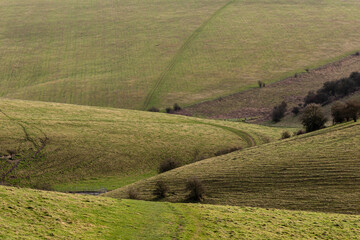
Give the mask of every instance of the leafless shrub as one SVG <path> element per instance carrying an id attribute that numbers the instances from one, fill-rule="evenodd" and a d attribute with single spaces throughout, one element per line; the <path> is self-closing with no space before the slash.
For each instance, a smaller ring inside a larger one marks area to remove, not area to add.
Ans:
<path id="1" fill-rule="evenodd" d="M 161 163 L 159 167 L 158 172 L 161 173 L 168 171 L 169 171 L 176 168 L 180 166 L 180 164 L 175 160 L 171 159 L 167 159 L 162 162 Z"/>
<path id="2" fill-rule="evenodd" d="M 154 191 L 154 195 L 158 197 L 157 198 L 161 199 L 166 197 L 168 190 L 168 186 L 162 181 L 158 181 L 156 184 L 155 190 Z"/>
<path id="3" fill-rule="evenodd" d="M 291 137 L 290 133 L 287 131 L 286 131 L 282 133 L 281 139 L 286 139 Z"/>
<path id="4" fill-rule="evenodd" d="M 190 192 L 188 196 L 188 200 L 197 202 L 199 201 L 203 201 L 205 193 L 205 190 L 201 181 L 195 177 L 191 177 L 187 182 L 186 186 L 186 190 L 190 191 Z"/>
<path id="5" fill-rule="evenodd" d="M 131 187 L 128 191 L 128 195 L 129 199 L 139 199 L 139 195 L 137 190 L 135 188 Z"/>

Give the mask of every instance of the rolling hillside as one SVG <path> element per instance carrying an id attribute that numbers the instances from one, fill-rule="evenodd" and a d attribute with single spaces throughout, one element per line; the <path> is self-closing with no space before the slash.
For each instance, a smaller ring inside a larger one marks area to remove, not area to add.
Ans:
<path id="1" fill-rule="evenodd" d="M 177 160 L 182 165 L 213 156 L 220 152 L 243 148 L 264 143 L 280 137 L 282 129 L 266 127 L 243 123 L 205 120 L 169 114 L 107 108 L 90 107 L 74 105 L 16 100 L 0 99 L 0 151 L 1 177 L 16 164 L 18 159 L 27 159 L 36 157 L 36 161 L 26 164 L 20 163 L 18 171 L 8 174 L 5 182 L 23 185 L 52 184 L 67 183 L 71 185 L 57 186 L 57 190 L 68 190 L 71 186 L 114 189 L 134 181 L 154 175 L 161 162 L 167 159 Z M 13 151 L 20 156 L 8 161 L 9 151 Z M 86 182 L 76 182 L 83 179 Z"/>
<path id="2" fill-rule="evenodd" d="M 242 207 L 220 206 L 193 204 L 179 204 L 125 200 L 121 201 L 109 198 L 73 195 L 0 186 L 0 239 L 125 239 L 279 239 L 360 239 L 360 216 L 355 215 L 333 214 Z"/>
<path id="3" fill-rule="evenodd" d="M 110 192 L 105 195 L 118 198 L 127 198 L 129 189 L 135 189 L 139 194 L 140 199 L 150 200 L 155 198 L 154 192 L 156 182 L 162 180 L 169 188 L 169 194 L 165 200 L 175 202 L 186 201 L 188 193 L 185 189 L 185 185 L 188 179 L 194 177 L 198 178 L 204 186 L 206 193 L 205 203 L 277 208 L 360 214 L 360 123 L 346 123 L 288 139 L 250 148 L 240 152 L 236 152 L 191 164 Z"/>
<path id="4" fill-rule="evenodd" d="M 187 105 L 245 90 L 257 85 L 257 81 L 274 82 L 308 68 L 319 66 L 359 50 L 360 46 L 359 18 L 360 4 L 357 0 L 342 1 L 338 0 L 275 1 L 269 0 L 145 0 L 137 3 L 132 0 L 114 0 L 110 1 L 94 0 L 0 0 L 0 97 L 13 98 L 136 109 L 146 109 L 152 106 L 163 107 L 178 103 Z"/>
<path id="5" fill-rule="evenodd" d="M 308 72 L 300 73 L 280 81 L 266 85 L 266 87 L 260 88 L 258 87 L 214 100 L 208 101 L 190 106 L 182 110 L 180 114 L 191 116 L 198 116 L 215 119 L 241 119 L 246 118 L 252 122 L 262 123 L 271 119 L 271 112 L 274 106 L 279 105 L 283 100 L 288 104 L 289 113 L 293 107 L 303 103 L 304 97 L 311 91 L 315 91 L 323 86 L 324 82 L 338 80 L 347 77 L 353 72 L 360 72 L 360 56 L 352 55 L 338 61 L 316 69 L 311 70 Z"/>

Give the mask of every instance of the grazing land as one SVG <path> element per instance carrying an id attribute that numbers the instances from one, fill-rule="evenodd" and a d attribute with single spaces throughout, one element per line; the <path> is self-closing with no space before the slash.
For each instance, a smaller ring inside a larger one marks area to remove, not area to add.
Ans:
<path id="1" fill-rule="evenodd" d="M 0 5 L 0 93 L 2 97 L 138 109 L 169 106 L 176 102 L 187 105 L 245 90 L 256 86 L 259 79 L 267 83 L 275 82 L 305 69 L 319 66 L 360 49 L 359 16 L 360 2 L 356 0 L 329 0 L 325 1 L 311 0 L 304 1 L 240 0 L 148 0 L 137 2 L 130 0 L 103 1 L 99 0 L 31 0 L 25 1 L 1 0 Z"/>
<path id="2" fill-rule="evenodd" d="M 360 214 L 360 140 L 359 136 L 360 130 L 360 123 L 346 123 L 327 128 L 311 133 L 302 135 L 288 139 L 250 148 L 240 152 L 236 152 L 202 161 L 182 167 L 110 192 L 105 195 L 120 198 L 127 198 L 129 189 L 135 189 L 140 199 L 152 200 L 155 196 L 154 192 L 156 183 L 161 180 L 169 187 L 169 193 L 165 200 L 174 202 L 186 201 L 189 193 L 185 188 L 187 180 L 195 177 L 201 181 L 205 190 L 205 203 L 288 209 Z"/>
<path id="3" fill-rule="evenodd" d="M 129 110 L 125 110 L 64 104 L 0 99 L 0 158 L 1 168 L 8 169 L 16 163 L 16 156 L 12 164 L 8 164 L 8 151 L 12 150 L 19 154 L 19 159 L 23 159 L 31 149 L 38 151 L 42 158 L 29 165 L 19 167 L 19 171 L 9 174 L 8 179 L 12 184 L 30 185 L 42 183 L 57 184 L 62 183 L 66 185 L 57 185 L 57 190 L 76 190 L 76 187 L 87 188 L 104 188 L 113 189 L 155 174 L 161 162 L 168 159 L 176 160 L 182 165 L 213 156 L 219 153 L 233 149 L 241 149 L 279 139 L 283 128 L 273 128 L 243 123 L 207 120 L 192 118 L 176 115 Z M 41 146 L 46 138 L 45 146 Z M 80 183 L 76 180 L 85 180 Z"/>
<path id="4" fill-rule="evenodd" d="M 355 121 L 332 125 L 330 116 L 333 103 L 322 106 L 328 121 L 325 128 L 309 133 L 304 132 L 299 119 L 308 115 L 300 108 L 307 93 L 319 89 L 325 82 L 347 77 L 353 72 L 360 72 L 360 0 L 61 0 L 0 0 L 0 239 L 217 239 L 360 239 L 360 124 L 357 120 L 357 102 L 335 106 L 339 113 L 334 122 L 350 117 Z M 353 74 L 351 78 L 328 84 L 327 90 L 306 99 L 323 103 L 344 96 L 343 100 L 360 99 L 357 75 Z M 279 123 L 269 122 L 272 109 L 283 101 L 287 102 L 276 109 L 283 118 Z M 311 117 L 313 125 L 317 125 L 316 115 Z M 321 116 L 321 124 L 327 121 Z"/>
<path id="5" fill-rule="evenodd" d="M 278 105 L 283 101 L 287 102 L 289 113 L 293 107 L 303 103 L 304 98 L 309 91 L 315 91 L 323 86 L 324 82 L 336 80 L 347 77 L 353 72 L 360 72 L 360 56 L 353 55 L 333 63 L 328 64 L 319 68 L 302 73 L 268 85 L 262 88 L 255 88 L 215 100 L 199 103 L 182 110 L 180 114 L 191 116 L 196 116 L 215 119 L 242 119 L 247 118 L 248 121 L 253 122 L 262 123 L 271 119 L 271 112 L 274 106 Z"/>
<path id="6" fill-rule="evenodd" d="M 253 208 L 249 207 L 218 206 L 194 204 L 179 204 L 159 202 L 149 202 L 129 200 L 118 200 L 109 198 L 73 195 L 0 186 L 0 230 L 0 239 L 7 239 L 107 239 L 260 239 L 360 239 L 360 215 L 351 215 Z"/>

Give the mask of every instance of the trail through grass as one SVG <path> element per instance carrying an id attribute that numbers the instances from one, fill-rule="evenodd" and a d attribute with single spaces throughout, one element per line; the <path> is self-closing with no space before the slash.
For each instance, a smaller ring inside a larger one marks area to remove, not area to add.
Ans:
<path id="1" fill-rule="evenodd" d="M 256 239 L 360 239 L 360 216 L 356 215 L 330 214 L 322 213 L 241 207 L 192 204 L 177 204 L 162 202 L 151 202 L 128 200 L 118 200 L 109 198 L 73 195 L 0 186 L 0 239 L 7 239 L 103 239 Z"/>

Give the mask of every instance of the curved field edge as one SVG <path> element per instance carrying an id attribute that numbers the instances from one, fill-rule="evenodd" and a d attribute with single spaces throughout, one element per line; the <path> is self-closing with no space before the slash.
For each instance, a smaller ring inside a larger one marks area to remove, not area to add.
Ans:
<path id="1" fill-rule="evenodd" d="M 333 214 L 310 212 L 242 207 L 189 204 L 178 204 L 159 202 L 151 202 L 128 200 L 118 200 L 109 198 L 75 195 L 0 186 L 0 239 L 28 239 L 41 238 L 62 239 L 66 238 L 89 239 L 186 239 L 265 239 L 273 238 L 290 239 L 360 239 L 360 216 L 354 215 Z"/>
<path id="2" fill-rule="evenodd" d="M 249 124 L 207 120 L 168 114 L 106 108 L 15 100 L 0 99 L 0 151 L 1 163 L 7 164 L 3 157 L 7 155 L 7 150 L 14 150 L 20 154 L 41 144 L 42 139 L 48 139 L 46 146 L 41 151 L 43 159 L 15 172 L 9 178 L 13 183 L 23 185 L 45 182 L 55 186 L 59 190 L 74 190 L 78 187 L 85 188 L 103 188 L 114 189 L 155 174 L 160 163 L 167 159 L 174 159 L 182 165 L 213 156 L 219 152 L 225 152 L 232 149 L 240 149 L 280 138 L 283 129 L 258 126 Z"/>
<path id="3" fill-rule="evenodd" d="M 193 177 L 199 178 L 205 189 L 205 203 L 278 208 L 359 214 L 360 210 L 360 161 L 360 140 L 359 136 L 360 130 L 360 123 L 348 123 L 327 128 L 316 132 L 258 146 L 191 164 L 110 192 L 104 195 L 119 198 L 128 198 L 128 189 L 136 189 L 139 199 L 151 200 L 155 199 L 154 191 L 157 182 L 162 181 L 169 187 L 168 196 L 163 200 L 175 202 L 187 201 L 188 192 L 186 188 L 186 182 Z"/>

